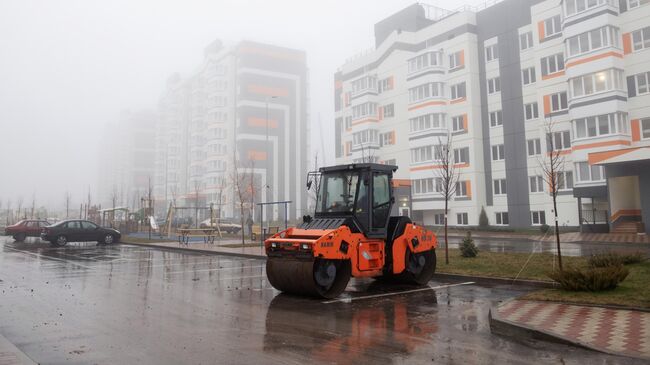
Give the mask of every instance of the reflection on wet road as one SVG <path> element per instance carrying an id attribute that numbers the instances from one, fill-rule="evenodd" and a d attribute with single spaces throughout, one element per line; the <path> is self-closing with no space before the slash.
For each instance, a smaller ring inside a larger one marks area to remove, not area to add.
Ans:
<path id="1" fill-rule="evenodd" d="M 489 334 L 488 314 L 490 306 L 526 291 L 520 287 L 464 285 L 448 286 L 434 290 L 414 291 L 412 287 L 398 287 L 371 280 L 353 280 L 345 295 L 356 300 L 327 302 L 278 294 L 265 280 L 264 260 L 175 252 L 124 245 L 104 246 L 80 244 L 57 248 L 36 242 L 18 244 L 0 237 L 0 332 L 35 361 L 46 364 L 271 364 L 338 363 L 344 364 L 499 363 L 528 364 L 532 363 L 623 364 L 631 361 L 549 343 L 520 343 Z M 458 284 L 434 279 L 430 286 Z"/>

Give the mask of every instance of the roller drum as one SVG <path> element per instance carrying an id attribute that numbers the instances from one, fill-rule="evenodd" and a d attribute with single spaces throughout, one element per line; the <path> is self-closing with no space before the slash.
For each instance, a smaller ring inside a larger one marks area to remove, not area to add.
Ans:
<path id="1" fill-rule="evenodd" d="M 268 258 L 266 267 L 267 277 L 271 285 L 282 292 L 300 295 L 327 298 L 334 298 L 340 295 L 344 291 L 351 276 L 351 269 L 349 261 L 345 260 L 337 260 L 315 259 L 309 260 L 289 258 Z"/>

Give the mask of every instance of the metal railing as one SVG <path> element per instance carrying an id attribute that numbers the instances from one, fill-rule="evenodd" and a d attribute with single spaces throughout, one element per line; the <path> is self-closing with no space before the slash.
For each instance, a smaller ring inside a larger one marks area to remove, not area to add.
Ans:
<path id="1" fill-rule="evenodd" d="M 583 221 L 589 224 L 608 224 L 608 210 L 582 210 L 582 217 Z"/>

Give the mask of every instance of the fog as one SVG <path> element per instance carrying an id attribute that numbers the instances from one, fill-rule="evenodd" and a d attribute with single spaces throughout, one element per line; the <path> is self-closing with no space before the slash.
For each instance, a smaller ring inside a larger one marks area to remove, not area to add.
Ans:
<path id="1" fill-rule="evenodd" d="M 74 202 L 78 202 L 90 192 L 94 196 L 101 167 L 97 165 L 101 136 L 107 123 L 116 121 L 123 110 L 155 109 L 167 77 L 174 72 L 189 73 L 200 64 L 205 46 L 218 38 L 228 45 L 243 40 L 257 41 L 306 50 L 310 76 L 312 149 L 324 154 L 327 163 L 333 163 L 333 72 L 350 56 L 374 45 L 373 27 L 376 22 L 415 2 L 411 0 L 313 1 L 159 1 L 45 1 L 17 0 L 0 2 L 0 177 L 0 199 L 5 207 L 9 198 L 15 203 L 22 196 L 28 205 L 35 196 L 37 204 L 53 208 L 62 207 L 65 192 L 70 191 Z M 447 0 L 427 2 L 450 10 L 459 7 L 463 2 Z M 325 152 L 321 151 L 320 132 L 325 136 Z M 477 1 L 466 1 L 472 6 Z"/>

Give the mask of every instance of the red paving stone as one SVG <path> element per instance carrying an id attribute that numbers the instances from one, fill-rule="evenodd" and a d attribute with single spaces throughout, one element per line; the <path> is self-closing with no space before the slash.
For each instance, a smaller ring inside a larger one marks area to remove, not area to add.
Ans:
<path id="1" fill-rule="evenodd" d="M 550 302 L 541 302 L 521 300 L 516 300 L 497 306 L 497 318 L 536 329 L 552 335 L 602 351 L 617 354 L 650 359 L 650 313 L 641 311 L 572 305 Z"/>

